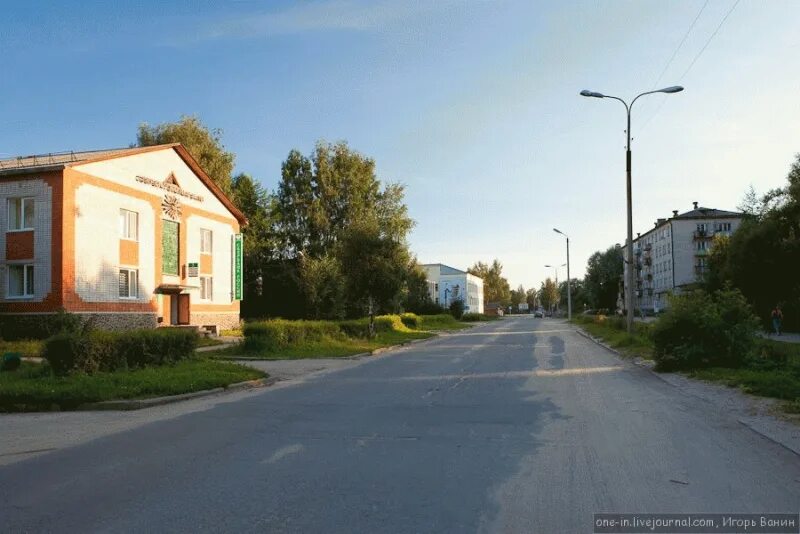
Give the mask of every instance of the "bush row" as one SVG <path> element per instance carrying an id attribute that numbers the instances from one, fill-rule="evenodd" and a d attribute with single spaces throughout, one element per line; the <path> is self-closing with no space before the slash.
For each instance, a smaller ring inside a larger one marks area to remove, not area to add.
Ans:
<path id="1" fill-rule="evenodd" d="M 105 372 L 169 364 L 192 357 L 197 343 L 197 335 L 195 331 L 187 329 L 145 329 L 120 332 L 97 331 L 64 333 L 54 335 L 45 342 L 41 355 L 49 364 L 55 375 L 62 376 L 74 372 L 91 374 L 97 372 Z"/>
<path id="2" fill-rule="evenodd" d="M 245 323 L 243 330 L 245 350 L 250 351 L 274 350 L 306 342 L 320 341 L 327 338 L 339 338 L 343 336 L 342 330 L 335 322 L 327 321 L 298 321 L 279 319 Z"/>

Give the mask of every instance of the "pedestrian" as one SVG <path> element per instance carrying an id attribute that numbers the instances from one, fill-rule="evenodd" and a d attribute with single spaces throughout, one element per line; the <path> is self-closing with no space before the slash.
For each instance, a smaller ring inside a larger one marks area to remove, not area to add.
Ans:
<path id="1" fill-rule="evenodd" d="M 776 305 L 774 309 L 773 309 L 771 313 L 772 323 L 775 334 L 779 336 L 781 335 L 781 331 L 783 316 L 780 305 Z"/>

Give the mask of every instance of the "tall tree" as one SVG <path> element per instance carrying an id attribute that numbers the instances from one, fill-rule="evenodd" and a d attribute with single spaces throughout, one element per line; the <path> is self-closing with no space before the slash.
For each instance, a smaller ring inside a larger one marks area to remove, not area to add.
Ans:
<path id="1" fill-rule="evenodd" d="M 546 309 L 551 310 L 555 308 L 559 300 L 559 291 L 554 280 L 548 277 L 541 285 L 538 295 L 541 305 Z"/>
<path id="2" fill-rule="evenodd" d="M 381 308 L 395 311 L 399 303 L 399 297 L 407 279 L 408 267 L 411 259 L 406 245 L 387 233 L 382 231 L 375 220 L 354 221 L 343 234 L 337 246 L 343 272 L 347 274 L 346 282 L 350 305 L 356 310 L 357 316 L 367 312 L 370 318 L 370 334 L 374 335 L 374 317 Z"/>
<path id="3" fill-rule="evenodd" d="M 146 123 L 139 124 L 136 144 L 140 147 L 171 143 L 180 143 L 184 146 L 210 177 L 226 194 L 230 195 L 232 188 L 232 175 L 235 157 L 233 153 L 226 150 L 222 143 L 222 129 L 209 129 L 195 116 L 183 116 L 176 122 L 167 122 L 153 126 Z"/>
<path id="4" fill-rule="evenodd" d="M 596 252 L 589 258 L 584 282 L 587 302 L 592 308 L 601 309 L 615 310 L 616 306 L 620 280 L 623 275 L 624 265 L 622 255 L 622 249 L 619 245 L 615 245 L 602 252 Z"/>
<path id="5" fill-rule="evenodd" d="M 538 301 L 537 292 L 535 288 L 529 288 L 526 293 L 526 301 L 530 309 L 535 309 Z"/>
<path id="6" fill-rule="evenodd" d="M 468 269 L 468 273 L 475 275 L 483 280 L 484 294 L 484 301 L 486 304 L 495 303 L 505 306 L 511 303 L 511 295 L 510 286 L 506 278 L 502 277 L 502 264 L 496 258 L 491 265 L 481 262 L 476 262 L 473 266 Z"/>
<path id="7" fill-rule="evenodd" d="M 510 301 L 512 306 L 517 306 L 521 303 L 526 301 L 526 293 L 524 287 L 520 284 L 517 289 L 510 291 Z"/>

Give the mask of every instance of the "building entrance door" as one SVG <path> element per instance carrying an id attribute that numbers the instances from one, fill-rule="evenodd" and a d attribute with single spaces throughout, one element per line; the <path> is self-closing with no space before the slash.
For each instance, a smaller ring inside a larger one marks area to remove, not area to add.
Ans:
<path id="1" fill-rule="evenodd" d="M 188 325 L 190 322 L 190 294 L 174 294 L 169 296 L 170 320 L 169 325 Z"/>

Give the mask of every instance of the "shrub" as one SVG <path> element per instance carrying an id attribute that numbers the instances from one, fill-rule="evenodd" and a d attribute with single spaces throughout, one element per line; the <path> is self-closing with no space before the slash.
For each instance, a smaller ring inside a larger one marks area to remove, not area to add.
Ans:
<path id="1" fill-rule="evenodd" d="M 449 309 L 450 314 L 456 319 L 460 320 L 463 315 L 465 310 L 465 305 L 462 299 L 456 299 L 450 304 Z"/>
<path id="2" fill-rule="evenodd" d="M 660 370 L 688 369 L 713 366 L 726 367 L 738 367 L 752 354 L 755 345 L 758 322 L 749 305 L 738 290 L 725 289 L 711 295 L 701 290 L 672 297 L 669 308 L 652 327 L 652 336 L 654 344 L 654 358 Z"/>
<path id="3" fill-rule="evenodd" d="M 461 318 L 461 321 L 468 322 L 475 322 L 488 321 L 494 319 L 494 317 L 487 316 L 487 315 L 479 313 L 474 313 L 464 313 Z"/>
<path id="4" fill-rule="evenodd" d="M 339 321 L 338 326 L 344 334 L 350 337 L 365 338 L 369 338 L 369 318 L 363 318 L 350 320 Z M 375 333 L 395 331 L 402 332 L 409 332 L 410 330 L 404 323 L 400 315 L 384 315 L 375 317 Z"/>
<path id="5" fill-rule="evenodd" d="M 245 351 L 272 351 L 296 344 L 307 342 L 320 341 L 326 338 L 337 338 L 342 336 L 342 331 L 335 322 L 327 321 L 315 321 L 275 319 L 271 320 L 245 323 L 243 330 Z"/>
<path id="6" fill-rule="evenodd" d="M 414 313 L 403 313 L 400 317 L 403 324 L 408 328 L 413 329 L 417 329 L 421 328 L 422 324 L 422 318 Z"/>
<path id="7" fill-rule="evenodd" d="M 61 376 L 74 372 L 90 374 L 101 371 L 112 371 L 162 365 L 193 357 L 198 337 L 194 331 L 186 329 L 165 329 L 134 330 L 122 332 L 97 331 L 80 333 L 62 333 L 54 335 L 45 342 L 41 355 L 49 364 L 54 374 Z"/>

